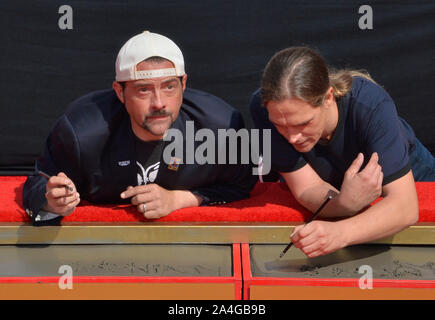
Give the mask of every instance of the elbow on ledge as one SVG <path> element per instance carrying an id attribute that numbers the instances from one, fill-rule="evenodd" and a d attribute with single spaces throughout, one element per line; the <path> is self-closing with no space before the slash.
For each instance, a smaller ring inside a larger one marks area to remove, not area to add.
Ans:
<path id="1" fill-rule="evenodd" d="M 407 226 L 409 226 L 413 225 L 417 223 L 419 219 L 419 209 L 418 200 L 414 202 L 413 202 L 408 205 L 406 217 L 407 217 L 406 221 Z"/>

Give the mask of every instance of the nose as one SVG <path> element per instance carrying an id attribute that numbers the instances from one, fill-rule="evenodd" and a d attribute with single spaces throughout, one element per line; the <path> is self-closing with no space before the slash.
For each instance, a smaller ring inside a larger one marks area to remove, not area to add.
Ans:
<path id="1" fill-rule="evenodd" d="M 161 95 L 160 90 L 155 90 L 153 94 L 152 100 L 151 103 L 151 108 L 155 110 L 159 110 L 165 107 L 164 102 Z"/>
<path id="2" fill-rule="evenodd" d="M 297 143 L 298 141 L 302 136 L 303 135 L 299 132 L 290 132 L 289 130 L 288 135 L 288 141 L 292 144 Z"/>

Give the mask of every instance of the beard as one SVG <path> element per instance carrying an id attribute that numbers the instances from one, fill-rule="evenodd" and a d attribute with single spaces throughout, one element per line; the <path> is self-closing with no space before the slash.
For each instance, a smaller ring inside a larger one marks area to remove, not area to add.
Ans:
<path id="1" fill-rule="evenodd" d="M 167 112 L 167 111 L 163 109 L 158 111 L 154 111 L 146 115 L 142 125 L 143 128 L 152 134 L 156 136 L 163 136 L 167 129 L 169 129 L 174 121 L 172 113 Z M 165 117 L 160 119 L 153 119 L 153 117 Z"/>

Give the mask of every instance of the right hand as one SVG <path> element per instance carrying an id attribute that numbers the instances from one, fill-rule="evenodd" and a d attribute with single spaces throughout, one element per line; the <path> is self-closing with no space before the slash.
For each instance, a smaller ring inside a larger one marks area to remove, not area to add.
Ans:
<path id="1" fill-rule="evenodd" d="M 80 202 L 80 196 L 76 189 L 74 184 L 62 171 L 56 176 L 52 176 L 48 181 L 46 188 L 46 192 L 45 197 L 47 200 L 47 205 L 43 208 L 48 211 L 64 216 L 68 216 L 74 211 L 76 207 Z M 71 187 L 73 191 L 71 191 L 65 186 Z"/>
<path id="2" fill-rule="evenodd" d="M 371 157 L 365 168 L 359 172 L 360 169 L 364 161 L 364 157 L 362 153 L 359 153 L 357 157 L 345 173 L 339 196 L 341 202 L 346 207 L 356 213 L 357 212 L 369 205 L 382 194 L 382 187 L 383 175 L 382 168 L 378 163 L 378 155 L 375 151 Z"/>

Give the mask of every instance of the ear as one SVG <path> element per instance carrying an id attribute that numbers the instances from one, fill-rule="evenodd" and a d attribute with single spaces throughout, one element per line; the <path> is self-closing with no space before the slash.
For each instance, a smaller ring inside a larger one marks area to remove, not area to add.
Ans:
<path id="1" fill-rule="evenodd" d="M 112 87 L 116 94 L 118 98 L 123 104 L 125 103 L 124 98 L 124 92 L 123 94 L 124 89 L 120 83 L 115 81 L 114 81 L 112 85 Z"/>
<path id="2" fill-rule="evenodd" d="M 331 87 L 330 87 L 327 92 L 326 95 L 324 103 L 325 106 L 329 106 L 332 105 L 332 104 L 334 100 L 333 88 Z"/>
<path id="3" fill-rule="evenodd" d="M 183 92 L 184 92 L 186 88 L 187 78 L 187 74 L 185 74 L 182 78 L 182 88 Z"/>

